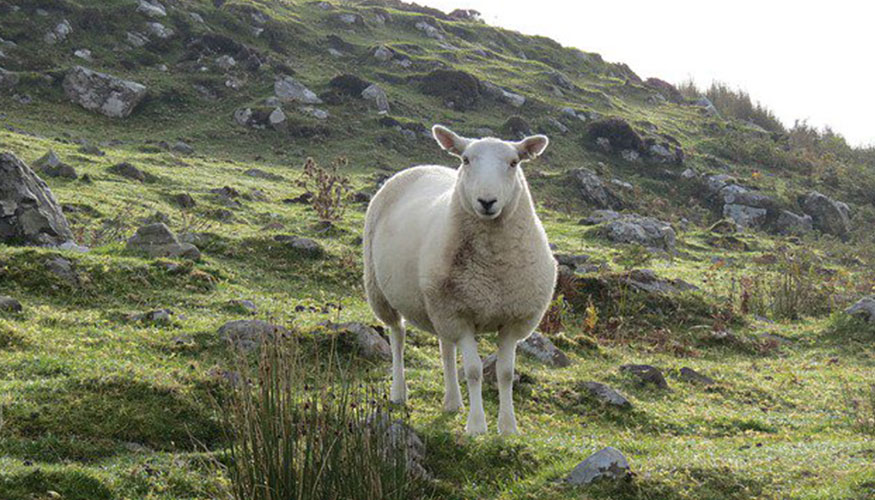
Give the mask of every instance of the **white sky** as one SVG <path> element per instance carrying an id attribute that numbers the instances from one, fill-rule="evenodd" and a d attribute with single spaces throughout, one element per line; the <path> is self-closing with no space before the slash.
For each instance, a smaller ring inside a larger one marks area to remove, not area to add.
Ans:
<path id="1" fill-rule="evenodd" d="M 627 63 L 641 78 L 654 76 L 676 84 L 691 77 L 702 88 L 717 80 L 748 91 L 752 98 L 765 104 L 789 127 L 797 119 L 806 119 L 815 126 L 829 125 L 854 145 L 875 145 L 875 3 L 868 0 L 797 1 L 747 0 L 722 1 L 668 0 L 633 1 L 613 0 L 416 0 L 421 3 L 447 11 L 457 8 L 472 8 L 481 12 L 486 23 L 526 33 L 548 36 L 565 45 L 601 54 L 606 61 Z"/>

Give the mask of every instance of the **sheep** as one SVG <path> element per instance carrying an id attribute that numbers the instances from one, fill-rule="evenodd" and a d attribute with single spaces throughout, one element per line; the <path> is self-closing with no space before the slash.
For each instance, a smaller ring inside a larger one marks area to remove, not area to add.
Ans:
<path id="1" fill-rule="evenodd" d="M 467 139 L 438 124 L 431 131 L 441 148 L 462 160 L 458 169 L 432 165 L 411 167 L 396 174 L 381 187 L 368 206 L 364 228 L 364 283 L 368 302 L 376 317 L 389 327 L 393 365 L 390 399 L 402 405 L 407 399 L 403 354 L 406 322 L 439 338 L 445 388 L 443 411 L 454 412 L 461 409 L 462 399 L 456 372 L 456 348 L 461 349 L 470 405 L 465 432 L 470 435 L 486 433 L 487 427 L 481 396 L 482 363 L 477 351 L 476 334 L 498 331 L 497 378 L 499 390 L 498 430 L 502 435 L 518 433 L 512 398 L 512 388 L 516 345 L 534 330 L 551 302 L 558 270 L 520 165 L 539 156 L 549 143 L 547 136 L 534 135 L 513 143 L 493 138 Z"/>

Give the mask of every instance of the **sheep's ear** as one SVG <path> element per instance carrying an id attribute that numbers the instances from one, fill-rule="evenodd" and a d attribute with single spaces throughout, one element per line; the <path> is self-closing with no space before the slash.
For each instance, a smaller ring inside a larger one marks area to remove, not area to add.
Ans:
<path id="1" fill-rule="evenodd" d="M 434 125 L 432 129 L 433 136 L 441 147 L 448 152 L 456 156 L 460 156 L 470 142 L 470 140 L 460 136 L 444 126 L 438 125 Z"/>
<path id="2" fill-rule="evenodd" d="M 515 143 L 517 150 L 522 161 L 534 159 L 541 155 L 549 143 L 547 136 L 542 135 L 528 136 L 520 142 Z"/>

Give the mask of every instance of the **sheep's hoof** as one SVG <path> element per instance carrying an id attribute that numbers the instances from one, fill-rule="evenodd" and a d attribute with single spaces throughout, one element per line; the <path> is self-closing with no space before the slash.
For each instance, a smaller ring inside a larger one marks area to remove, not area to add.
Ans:
<path id="1" fill-rule="evenodd" d="M 519 434 L 514 414 L 507 417 L 499 416 L 498 423 L 498 431 L 500 435 L 504 436 L 515 435 Z"/>
<path id="2" fill-rule="evenodd" d="M 462 406 L 461 401 L 447 401 L 445 400 L 443 404 L 443 411 L 447 413 L 455 413 L 461 410 Z"/>
<path id="3" fill-rule="evenodd" d="M 395 404 L 404 405 L 407 401 L 407 392 L 406 387 L 401 388 L 393 387 L 390 392 L 390 401 Z"/>
<path id="4" fill-rule="evenodd" d="M 481 416 L 481 418 L 473 420 L 469 418 L 468 422 L 466 426 L 466 434 L 470 436 L 474 436 L 487 433 L 487 428 L 485 420 L 485 416 Z"/>

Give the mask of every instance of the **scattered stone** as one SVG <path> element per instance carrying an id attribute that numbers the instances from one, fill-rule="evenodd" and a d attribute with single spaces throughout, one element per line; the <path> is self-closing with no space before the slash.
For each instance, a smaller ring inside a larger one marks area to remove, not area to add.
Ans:
<path id="1" fill-rule="evenodd" d="M 145 45 L 149 43 L 149 39 L 144 35 L 140 33 L 132 32 L 126 32 L 126 39 L 133 47 L 140 48 L 144 47 Z"/>
<path id="2" fill-rule="evenodd" d="M 218 329 L 218 333 L 221 340 L 231 344 L 235 347 L 247 351 L 251 351 L 259 347 L 263 341 L 271 339 L 275 335 L 288 335 L 289 331 L 284 327 L 261 320 L 236 320 L 226 323 Z"/>
<path id="3" fill-rule="evenodd" d="M 44 41 L 48 44 L 53 44 L 65 41 L 69 35 L 73 32 L 72 26 L 68 20 L 64 19 L 61 23 L 57 24 L 52 31 L 45 34 Z"/>
<path id="4" fill-rule="evenodd" d="M 501 128 L 502 132 L 513 138 L 521 139 L 532 134 L 533 132 L 530 124 L 523 118 L 519 116 L 512 116 L 504 122 Z"/>
<path id="5" fill-rule="evenodd" d="M 555 367 L 565 367 L 571 364 L 570 359 L 547 338 L 538 332 L 533 332 L 527 339 L 517 345 L 522 352 L 531 356 L 546 364 Z"/>
<path id="6" fill-rule="evenodd" d="M 171 196 L 171 200 L 180 207 L 188 209 L 195 207 L 197 203 L 191 195 L 187 193 L 179 193 Z"/>
<path id="7" fill-rule="evenodd" d="M 675 294 L 685 291 L 695 291 L 700 289 L 698 287 L 678 278 L 672 280 L 662 279 L 657 276 L 654 271 L 647 269 L 637 269 L 629 272 L 626 276 L 626 282 L 633 287 L 642 291 L 653 293 Z"/>
<path id="8" fill-rule="evenodd" d="M 149 32 L 153 35 L 161 39 L 168 39 L 172 37 L 175 33 L 172 29 L 167 27 L 161 23 L 157 22 L 150 22 L 146 25 Z"/>
<path id="9" fill-rule="evenodd" d="M 379 61 L 384 62 L 391 60 L 393 58 L 394 54 L 390 49 L 384 46 L 379 46 L 373 53 L 374 57 Z"/>
<path id="10" fill-rule="evenodd" d="M 366 100 L 372 101 L 375 105 L 380 113 L 388 113 L 390 109 L 387 94 L 378 84 L 371 84 L 361 92 L 361 97 Z"/>
<path id="11" fill-rule="evenodd" d="M 611 241 L 619 243 L 633 243 L 670 252 L 675 251 L 676 235 L 669 223 L 650 217 L 645 217 L 634 214 L 625 214 L 606 223 L 600 232 L 605 237 Z"/>
<path id="12" fill-rule="evenodd" d="M 94 156 L 103 157 L 106 153 L 94 145 L 88 144 L 84 144 L 78 148 L 78 152 L 84 154 Z"/>
<path id="13" fill-rule="evenodd" d="M 224 71 L 229 71 L 234 68 L 237 64 L 236 60 L 231 56 L 226 54 L 220 56 L 216 58 L 215 63 L 217 67 Z"/>
<path id="14" fill-rule="evenodd" d="M 437 28 L 429 24 L 424 21 L 420 21 L 415 24 L 415 28 L 425 33 L 427 37 L 432 38 L 438 40 L 444 40 L 445 37 L 441 31 Z"/>
<path id="15" fill-rule="evenodd" d="M 875 296 L 871 296 L 862 299 L 844 311 L 845 313 L 853 316 L 857 316 L 862 318 L 870 323 L 875 323 Z"/>
<path id="16" fill-rule="evenodd" d="M 596 225 L 622 218 L 621 214 L 613 210 L 597 210 L 592 212 L 589 216 L 579 221 L 579 224 L 584 225 Z"/>
<path id="17" fill-rule="evenodd" d="M 301 111 L 301 112 L 319 120 L 325 120 L 330 116 L 328 112 L 321 109 L 310 106 L 305 106 L 298 109 Z"/>
<path id="18" fill-rule="evenodd" d="M 330 324 L 329 328 L 337 332 L 342 335 L 348 335 L 350 340 L 357 350 L 359 355 L 367 359 L 384 361 L 392 359 L 391 349 L 389 343 L 372 328 L 361 323 L 350 322 L 341 324 Z"/>
<path id="19" fill-rule="evenodd" d="M 389 456 L 397 456 L 402 453 L 406 461 L 406 474 L 410 477 L 425 480 L 431 479 L 430 475 L 424 467 L 426 455 L 426 448 L 422 440 L 412 428 L 400 420 L 390 421 L 389 416 L 384 413 L 369 416 L 366 423 L 373 432 L 383 432 L 383 437 L 380 441 L 385 448 L 382 452 Z"/>
<path id="20" fill-rule="evenodd" d="M 176 152 L 187 155 L 191 155 L 195 153 L 194 148 L 188 144 L 182 141 L 177 141 L 172 145 L 170 149 Z"/>
<path id="21" fill-rule="evenodd" d="M 709 117 L 718 117 L 719 113 L 717 109 L 711 101 L 706 96 L 702 96 L 692 103 L 697 106 L 704 108 L 704 114 Z"/>
<path id="22" fill-rule="evenodd" d="M 34 166 L 43 174 L 50 177 L 58 177 L 70 179 L 76 179 L 78 175 L 73 167 L 62 162 L 53 150 L 49 150 L 44 156 L 34 162 Z"/>
<path id="23" fill-rule="evenodd" d="M 244 313 L 251 314 L 257 314 L 258 310 L 257 306 L 254 302 L 250 300 L 240 299 L 233 299 L 228 301 L 228 305 L 230 308 L 238 310 Z"/>
<path id="24" fill-rule="evenodd" d="M 287 247 L 293 249 L 304 256 L 312 258 L 317 258 L 323 256 L 325 252 L 321 245 L 314 240 L 291 235 L 276 235 L 274 238 L 275 241 L 282 243 Z"/>
<path id="25" fill-rule="evenodd" d="M 275 95 L 283 102 L 290 102 L 292 101 L 304 104 L 321 104 L 323 101 L 314 93 L 302 84 L 290 76 L 285 76 L 276 80 L 274 86 Z"/>
<path id="26" fill-rule="evenodd" d="M 26 164 L 10 153 L 2 153 L 0 157 L 0 241 L 9 244 L 42 245 L 57 245 L 73 240 L 73 235 L 62 211 L 45 182 L 36 175 Z"/>
<path id="27" fill-rule="evenodd" d="M 67 73 L 63 82 L 63 87 L 66 95 L 70 100 L 91 111 L 99 112 L 109 117 L 122 118 L 129 116 L 146 95 L 147 89 L 144 85 L 90 70 L 80 66 L 76 66 Z"/>
<path id="28" fill-rule="evenodd" d="M 602 383 L 591 381 L 582 383 L 582 387 L 588 391 L 591 396 L 602 403 L 620 408 L 627 409 L 632 407 L 631 403 L 628 399 L 612 388 Z"/>
<path id="29" fill-rule="evenodd" d="M 526 101 L 525 96 L 508 91 L 488 81 L 481 81 L 481 92 L 488 97 L 498 101 L 518 108 L 524 105 Z"/>
<path id="30" fill-rule="evenodd" d="M 167 15 L 165 7 L 156 0 L 139 0 L 139 4 L 137 8 L 137 12 L 144 14 L 148 17 L 153 18 L 162 17 L 166 17 Z"/>
<path id="31" fill-rule="evenodd" d="M 128 162 L 123 162 L 113 166 L 108 169 L 108 172 L 141 182 L 145 182 L 150 179 L 150 176 L 143 171 Z"/>
<path id="32" fill-rule="evenodd" d="M 190 243 L 180 243 L 177 238 L 164 223 L 155 223 L 140 227 L 127 243 L 127 250 L 146 253 L 150 257 L 179 257 L 194 260 L 200 260 L 200 252 L 196 246 Z"/>
<path id="33" fill-rule="evenodd" d="M 590 260 L 590 256 L 584 254 L 580 255 L 558 254 L 554 254 L 554 257 L 559 265 L 564 265 L 575 271 L 580 270 Z"/>
<path id="34" fill-rule="evenodd" d="M 585 202 L 599 209 L 611 209 L 618 210 L 623 208 L 624 204 L 620 198 L 604 185 L 600 177 L 592 170 L 585 168 L 572 169 L 568 174 L 572 182 L 578 189 Z"/>
<path id="35" fill-rule="evenodd" d="M 688 367 L 682 367 L 680 371 L 679 378 L 683 381 L 694 384 L 707 385 L 714 385 L 716 384 L 715 380 Z"/>
<path id="36" fill-rule="evenodd" d="M 348 13 L 337 14 L 337 19 L 342 23 L 348 25 L 363 24 L 363 19 L 358 14 Z"/>
<path id="37" fill-rule="evenodd" d="M 59 257 L 54 257 L 45 262 L 45 267 L 49 272 L 53 274 L 62 281 L 73 287 L 78 287 L 80 283 L 78 274 L 74 269 L 73 263 L 67 259 L 57 256 Z"/>
<path id="38" fill-rule="evenodd" d="M 74 51 L 74 56 L 89 62 L 92 61 L 92 52 L 88 49 L 78 49 Z"/>
<path id="39" fill-rule="evenodd" d="M 0 311 L 5 312 L 12 312 L 16 313 L 21 312 L 23 308 L 20 302 L 12 297 L 4 296 L 0 296 Z"/>
<path id="40" fill-rule="evenodd" d="M 806 214 L 810 215 L 813 220 L 813 226 L 822 232 L 842 237 L 846 237 L 850 229 L 849 210 L 847 205 L 832 199 L 816 191 L 812 191 L 805 199 L 803 203 L 803 208 Z"/>
<path id="41" fill-rule="evenodd" d="M 270 114 L 268 118 L 268 122 L 272 128 L 279 129 L 285 123 L 287 118 L 284 112 L 281 108 L 277 107 Z"/>
<path id="42" fill-rule="evenodd" d="M 251 168 L 242 173 L 247 176 L 257 178 L 274 181 L 281 181 L 285 179 L 282 176 L 275 174 L 270 173 L 256 168 Z"/>
<path id="43" fill-rule="evenodd" d="M 130 318 L 131 321 L 163 324 L 169 324 L 171 321 L 174 314 L 170 309 L 161 309 L 133 315 Z"/>
<path id="44" fill-rule="evenodd" d="M 570 474 L 566 477 L 565 481 L 574 485 L 584 485 L 592 483 L 599 480 L 625 480 L 630 478 L 632 473 L 627 460 L 620 451 L 612 447 L 607 447 L 592 455 L 576 466 Z"/>
<path id="45" fill-rule="evenodd" d="M 482 359 L 482 365 L 483 383 L 497 388 L 497 353 L 493 353 Z M 459 366 L 457 376 L 460 381 L 464 382 L 466 379 L 463 366 Z M 521 378 L 519 374 L 515 369 L 513 377 L 514 384 L 520 383 Z"/>
<path id="46" fill-rule="evenodd" d="M 623 372 L 628 373 L 636 377 L 642 385 L 650 384 L 662 389 L 668 389 L 669 387 L 661 371 L 653 366 L 647 365 L 627 364 L 620 367 L 620 371 Z"/>

